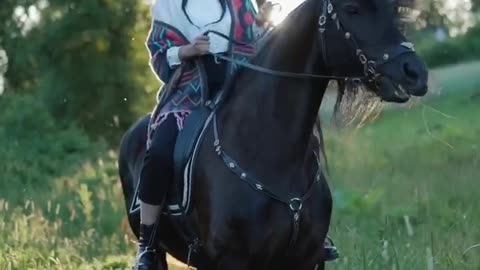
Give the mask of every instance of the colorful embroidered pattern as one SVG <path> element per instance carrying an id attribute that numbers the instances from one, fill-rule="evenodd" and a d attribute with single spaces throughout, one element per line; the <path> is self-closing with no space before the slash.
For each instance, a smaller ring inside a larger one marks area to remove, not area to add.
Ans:
<path id="1" fill-rule="evenodd" d="M 158 52 L 162 53 L 166 53 L 166 50 L 174 46 L 180 46 L 188 43 L 188 40 L 179 33 L 171 28 L 166 28 L 169 26 L 157 21 L 155 21 L 152 26 L 148 41 L 147 40 L 147 45 L 150 51 L 150 52 L 154 53 Z"/>
<path id="2" fill-rule="evenodd" d="M 233 8 L 235 10 L 234 14 L 234 28 L 233 32 L 235 39 L 244 43 L 251 44 L 255 41 L 255 37 L 253 29 L 253 25 L 255 21 L 256 12 L 251 0 L 232 0 Z M 243 54 L 249 56 L 253 55 L 255 51 L 255 46 L 251 45 L 247 45 L 233 44 L 233 53 Z"/>

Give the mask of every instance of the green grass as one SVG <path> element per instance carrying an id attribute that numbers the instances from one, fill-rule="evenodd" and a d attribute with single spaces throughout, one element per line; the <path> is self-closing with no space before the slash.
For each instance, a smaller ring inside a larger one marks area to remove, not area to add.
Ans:
<path id="1" fill-rule="evenodd" d="M 463 257 L 463 251 L 480 242 L 480 202 L 477 189 L 480 176 L 480 97 L 474 93 L 480 89 L 480 64 L 473 63 L 437 70 L 432 73 L 442 91 L 410 109 L 386 110 L 376 122 L 359 129 L 327 132 L 327 149 L 331 166 L 330 184 L 334 195 L 334 212 L 331 234 L 343 255 L 339 261 L 329 264 L 328 269 L 342 270 L 363 269 L 480 269 L 480 248 L 471 250 Z M 41 107 L 18 114 L 16 108 L 24 107 L 35 100 L 16 98 L 14 103 L 10 100 L 0 101 L 0 140 L 3 146 L 0 158 L 0 269 L 50 269 L 54 270 L 87 269 L 129 269 L 136 248 L 124 219 L 124 208 L 116 171 L 116 152 L 108 150 L 103 143 L 91 141 L 78 129 L 57 130 L 54 122 Z"/>
<path id="2" fill-rule="evenodd" d="M 329 133 L 327 143 L 332 166 L 331 185 L 335 193 L 335 208 L 332 232 L 344 256 L 332 269 L 427 269 L 427 257 L 430 253 L 436 269 L 480 269 L 480 250 L 473 250 L 463 257 L 461 253 L 471 246 L 480 243 L 480 203 L 476 189 L 480 174 L 480 123 L 477 119 L 480 112 L 480 100 L 471 98 L 467 95 L 456 95 L 408 110 L 386 112 L 378 122 L 358 130 L 344 134 Z"/>
<path id="3" fill-rule="evenodd" d="M 480 100 L 477 92 L 480 87 L 480 79 L 477 75 L 480 68 L 479 63 L 470 63 L 434 71 L 433 76 L 440 82 L 441 89 L 427 105 L 421 104 L 412 109 L 387 111 L 378 122 L 348 134 L 328 134 L 336 143 L 330 145 L 329 152 L 333 165 L 331 182 L 336 196 L 336 208 L 332 230 L 345 256 L 332 269 L 429 269 L 427 261 L 432 260 L 435 269 L 480 269 L 480 249 L 473 249 L 463 256 L 463 252 L 471 246 L 480 243 L 480 231 L 477 225 L 480 221 L 480 204 L 477 198 L 476 187 L 480 174 L 480 123 L 477 118 L 480 112 Z"/>
<path id="4" fill-rule="evenodd" d="M 472 91 L 478 91 L 480 88 L 480 62 L 476 61 L 477 62 L 471 62 L 439 68 L 434 70 L 430 73 L 433 89 L 431 96 L 434 96 L 460 93 L 462 95 Z"/>

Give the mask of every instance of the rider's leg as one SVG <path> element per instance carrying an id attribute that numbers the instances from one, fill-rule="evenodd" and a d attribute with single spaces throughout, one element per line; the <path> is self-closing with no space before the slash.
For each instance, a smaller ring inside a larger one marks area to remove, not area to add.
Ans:
<path id="1" fill-rule="evenodd" d="M 206 73 L 208 85 L 209 98 L 215 97 L 217 93 L 221 90 L 224 85 L 226 77 L 227 71 L 227 66 L 226 62 L 220 59 L 216 59 L 210 55 L 203 56 L 203 61 Z"/>
<path id="2" fill-rule="evenodd" d="M 139 191 L 141 218 L 139 245 L 135 266 L 135 270 L 151 270 L 156 265 L 155 256 L 155 244 L 156 225 L 167 193 L 173 178 L 173 154 L 175 142 L 178 133 L 177 118 L 173 115 L 169 115 L 156 129 L 153 134 L 152 142 L 146 153 L 142 170 Z"/>
<path id="3" fill-rule="evenodd" d="M 140 200 L 140 211 L 141 217 L 140 215 L 141 220 L 141 224 L 149 226 L 155 224 L 158 219 L 160 212 L 160 204 L 157 205 L 151 204 L 146 203 Z"/>

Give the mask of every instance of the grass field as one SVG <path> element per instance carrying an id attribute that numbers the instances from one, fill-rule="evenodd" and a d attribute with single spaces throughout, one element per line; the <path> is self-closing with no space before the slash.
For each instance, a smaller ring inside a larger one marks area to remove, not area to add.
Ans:
<path id="1" fill-rule="evenodd" d="M 360 129 L 341 131 L 327 130 L 327 149 L 331 166 L 330 182 L 335 199 L 335 208 L 331 233 L 342 254 L 342 258 L 337 262 L 329 264 L 328 269 L 342 270 L 365 269 L 428 269 L 480 269 L 480 248 L 468 248 L 480 243 L 480 203 L 477 190 L 480 177 L 480 81 L 480 64 L 472 63 L 434 71 L 435 84 L 442 91 L 435 91 L 425 102 L 408 109 L 386 110 L 376 122 Z M 71 139 L 71 133 L 47 136 L 50 146 L 42 145 L 41 136 L 38 147 L 32 147 L 30 139 L 16 138 L 5 151 L 10 151 L 10 156 L 0 156 L 0 206 L 0 269 L 128 269 L 135 249 L 123 218 L 124 211 L 119 187 L 116 179 L 115 152 L 107 149 L 103 143 L 92 142 L 80 136 Z M 69 149 L 72 143 L 77 145 L 75 149 Z"/>

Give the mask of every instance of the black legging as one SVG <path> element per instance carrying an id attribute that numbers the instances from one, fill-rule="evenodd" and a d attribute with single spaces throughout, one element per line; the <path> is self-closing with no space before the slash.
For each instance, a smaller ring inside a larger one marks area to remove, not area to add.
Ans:
<path id="1" fill-rule="evenodd" d="M 154 130 L 150 146 L 146 153 L 142 170 L 139 191 L 139 199 L 146 204 L 158 205 L 162 204 L 170 187 L 174 176 L 173 167 L 173 156 L 175 144 L 178 133 L 177 119 L 172 113 Z M 207 76 L 209 91 L 211 95 L 219 91 L 225 81 L 226 69 L 226 64 L 223 62 L 217 63 L 212 56 L 203 56 L 205 68 Z"/>

